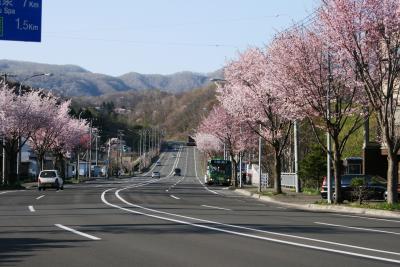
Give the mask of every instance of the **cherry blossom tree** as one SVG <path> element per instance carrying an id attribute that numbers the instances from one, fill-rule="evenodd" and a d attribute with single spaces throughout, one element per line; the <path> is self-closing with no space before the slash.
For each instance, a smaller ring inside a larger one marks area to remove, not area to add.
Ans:
<path id="1" fill-rule="evenodd" d="M 400 147 L 399 113 L 400 65 L 400 2 L 396 0 L 324 0 L 318 14 L 324 30 L 324 35 L 328 37 L 331 43 L 340 54 L 343 61 L 348 63 L 361 82 L 373 111 L 376 116 L 381 132 L 381 138 L 383 142 L 383 146 L 387 148 L 388 160 L 388 203 L 394 203 L 398 201 L 397 187 L 398 183 L 398 154 Z"/>
<path id="2" fill-rule="evenodd" d="M 335 203 L 342 202 L 341 186 L 342 160 L 342 154 L 349 137 L 362 126 L 365 118 L 364 112 L 367 101 L 364 92 L 352 73 L 336 51 L 332 49 L 316 28 L 297 28 L 293 30 L 284 32 L 275 38 L 268 50 L 274 68 L 270 68 L 269 78 L 273 87 L 278 88 L 278 97 L 289 100 L 292 106 L 291 110 L 295 110 L 299 116 L 307 119 L 310 123 L 316 138 L 322 147 L 327 151 L 326 143 L 320 137 L 318 130 L 322 129 L 328 133 L 333 142 L 333 149 L 332 153 L 335 182 Z"/>
<path id="3" fill-rule="evenodd" d="M 289 136 L 292 123 L 297 115 L 294 109 L 288 104 L 286 99 L 279 97 L 279 90 L 269 82 L 269 69 L 275 67 L 271 63 L 269 56 L 266 51 L 259 48 L 251 48 L 240 54 L 238 59 L 230 62 L 225 68 L 224 72 L 226 83 L 217 90 L 219 94 L 218 99 L 227 110 L 232 115 L 247 123 L 256 133 L 264 139 L 269 146 L 273 148 L 274 154 L 274 166 L 273 171 L 274 189 L 276 193 L 281 193 L 281 160 Z"/>
<path id="4" fill-rule="evenodd" d="M 12 88 L 8 85 L 3 83 L 0 89 L 0 113 L 3 114 L 0 118 L 0 135 L 5 139 L 5 143 L 3 145 L 6 151 L 8 166 L 7 176 L 10 184 L 16 182 L 16 170 L 17 154 L 28 139 L 42 124 L 45 119 L 42 112 L 44 103 L 46 103 L 49 98 L 44 95 L 42 91 L 34 91 L 28 92 L 22 95 L 17 95 L 14 88 Z"/>
<path id="5" fill-rule="evenodd" d="M 220 106 L 216 106 L 205 119 L 204 118 L 199 127 L 198 132 L 207 135 L 213 136 L 219 140 L 219 145 L 224 144 L 230 156 L 232 163 L 232 186 L 236 186 L 237 166 L 238 166 L 237 157 L 238 154 L 248 148 L 254 147 L 257 143 L 255 133 L 249 128 L 248 124 L 243 121 L 239 118 L 228 113 L 226 109 Z M 212 145 L 216 145 L 214 142 Z"/>
<path id="6" fill-rule="evenodd" d="M 85 140 L 85 144 L 81 144 L 83 138 L 89 131 L 88 125 L 87 121 L 75 119 L 71 117 L 67 117 L 66 127 L 63 127 L 55 140 L 54 144 L 51 149 L 51 150 L 56 157 L 56 162 L 54 162 L 54 165 L 60 164 L 61 173 L 65 173 L 65 169 L 64 159 L 73 152 L 78 155 L 79 151 L 78 149 L 83 145 L 86 147 L 88 146 L 88 141 Z"/>
<path id="7" fill-rule="evenodd" d="M 195 134 L 194 139 L 195 139 L 197 148 L 201 151 L 205 153 L 210 157 L 214 156 L 217 153 L 222 151 L 222 145 L 221 141 L 217 137 L 213 135 L 208 133 L 199 132 Z"/>
<path id="8" fill-rule="evenodd" d="M 57 147 L 57 142 L 61 140 L 63 134 L 67 132 L 70 125 L 70 121 L 69 112 L 70 101 L 68 101 L 58 104 L 56 98 L 50 98 L 42 107 L 44 108 L 42 112 L 46 119 L 43 123 L 40 128 L 31 135 L 29 139 L 29 143 L 32 149 L 36 154 L 38 158 L 38 162 L 41 169 L 43 169 L 44 165 L 44 158 L 45 154 L 53 150 L 56 145 Z"/>

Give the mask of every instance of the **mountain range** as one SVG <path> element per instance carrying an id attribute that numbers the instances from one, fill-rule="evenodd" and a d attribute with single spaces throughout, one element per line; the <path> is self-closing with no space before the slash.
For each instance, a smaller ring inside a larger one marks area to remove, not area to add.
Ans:
<path id="1" fill-rule="evenodd" d="M 73 65 L 59 65 L 9 60 L 0 60 L 0 72 L 16 75 L 13 79 L 20 81 L 35 74 L 42 73 L 51 73 L 51 76 L 45 76 L 37 77 L 27 80 L 24 84 L 34 87 L 48 89 L 66 97 L 79 96 L 97 96 L 129 91 L 140 91 L 150 89 L 159 89 L 157 90 L 173 93 L 179 93 L 189 91 L 196 88 L 207 86 L 210 82 L 210 78 L 221 77 L 222 71 L 220 70 L 212 73 L 204 74 L 186 71 L 168 75 L 152 74 L 143 74 L 132 72 L 117 77 L 101 74 L 91 72 L 81 67 Z"/>

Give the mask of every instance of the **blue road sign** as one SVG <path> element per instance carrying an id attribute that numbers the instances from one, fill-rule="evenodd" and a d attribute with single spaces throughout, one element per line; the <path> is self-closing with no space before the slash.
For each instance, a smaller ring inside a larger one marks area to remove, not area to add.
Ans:
<path id="1" fill-rule="evenodd" d="M 0 0 L 0 40 L 24 41 L 31 42 L 41 42 L 41 27 L 42 5 L 42 0 Z"/>

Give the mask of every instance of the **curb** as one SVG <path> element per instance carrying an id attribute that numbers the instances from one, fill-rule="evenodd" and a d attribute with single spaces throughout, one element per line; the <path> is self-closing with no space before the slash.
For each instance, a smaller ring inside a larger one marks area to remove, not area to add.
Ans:
<path id="1" fill-rule="evenodd" d="M 384 210 L 380 210 L 361 208 L 341 206 L 328 206 L 313 204 L 301 204 L 289 203 L 276 200 L 268 196 L 262 196 L 257 193 L 253 193 L 243 189 L 237 189 L 233 192 L 243 195 L 251 197 L 262 201 L 276 204 L 301 210 L 310 211 L 326 212 L 337 213 L 356 214 L 361 215 L 370 215 L 378 217 L 389 218 L 395 218 L 400 219 L 400 212 L 390 211 Z"/>

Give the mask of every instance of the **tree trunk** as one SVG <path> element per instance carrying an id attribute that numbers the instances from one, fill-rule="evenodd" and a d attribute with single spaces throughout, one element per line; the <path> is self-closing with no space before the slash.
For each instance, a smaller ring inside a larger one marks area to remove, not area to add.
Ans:
<path id="1" fill-rule="evenodd" d="M 234 156 L 232 155 L 230 155 L 232 164 L 232 169 L 231 186 L 234 188 L 238 187 L 237 186 L 237 161 L 236 161 Z"/>
<path id="2" fill-rule="evenodd" d="M 6 169 L 7 173 L 6 175 L 8 178 L 8 183 L 9 185 L 13 185 L 17 183 L 17 175 L 16 170 L 17 164 L 17 153 L 13 148 L 9 148 L 11 149 L 6 150 Z"/>
<path id="3" fill-rule="evenodd" d="M 39 171 L 43 171 L 44 167 L 44 153 L 38 153 L 37 156 L 38 163 L 39 167 Z"/>
<path id="4" fill-rule="evenodd" d="M 280 156 L 279 151 L 280 150 L 278 146 L 274 146 L 274 167 L 273 171 L 274 185 L 274 191 L 276 194 L 280 194 L 282 193 L 281 182 L 281 160 Z"/>
<path id="5" fill-rule="evenodd" d="M 388 158 L 387 187 L 387 203 L 390 204 L 394 204 L 398 202 L 398 194 L 397 190 L 398 182 L 398 162 L 397 155 L 388 151 Z"/>
<path id="6" fill-rule="evenodd" d="M 339 150 L 339 142 L 338 138 L 333 138 L 334 144 L 333 152 L 334 154 L 333 160 L 334 176 L 335 196 L 336 196 L 334 202 L 335 204 L 342 203 L 343 199 L 341 187 L 341 186 L 342 164 L 340 151 Z"/>

